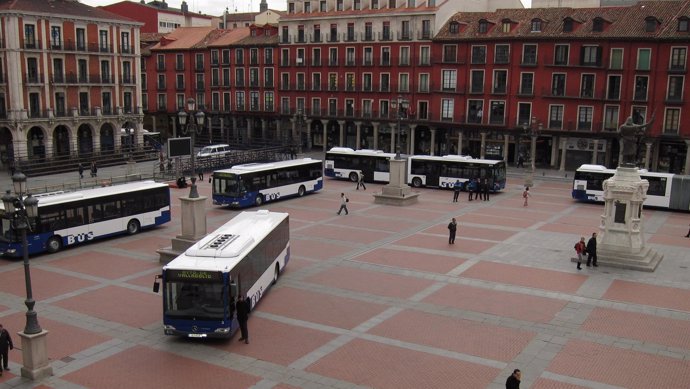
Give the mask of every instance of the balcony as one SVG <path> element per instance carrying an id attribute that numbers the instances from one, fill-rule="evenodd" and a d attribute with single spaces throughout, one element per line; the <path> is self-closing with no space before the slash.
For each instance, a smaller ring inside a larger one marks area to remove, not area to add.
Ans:
<path id="1" fill-rule="evenodd" d="M 195 86 L 195 90 L 198 91 L 204 91 L 205 89 L 205 83 L 203 82 L 196 82 Z"/>
<path id="2" fill-rule="evenodd" d="M 411 31 L 398 31 L 397 34 L 397 40 L 400 41 L 408 41 L 412 40 L 412 34 L 409 32 Z"/>
<path id="3" fill-rule="evenodd" d="M 121 83 L 124 84 L 135 84 L 136 82 L 135 77 L 130 75 L 123 75 L 121 79 Z"/>
<path id="4" fill-rule="evenodd" d="M 183 83 L 176 83 L 176 90 L 179 91 L 184 91 L 185 89 L 185 84 Z"/>
<path id="5" fill-rule="evenodd" d="M 327 34 L 327 42 L 339 42 L 339 38 L 337 33 L 330 33 L 332 34 Z"/>
<path id="6" fill-rule="evenodd" d="M 347 42 L 355 42 L 356 40 L 354 31 L 352 31 L 345 34 L 344 41 Z"/>
<path id="7" fill-rule="evenodd" d="M 38 74 L 31 72 L 33 73 L 29 73 L 25 74 L 25 83 L 30 84 L 43 84 L 44 80 L 43 75 Z"/>
<path id="8" fill-rule="evenodd" d="M 161 91 L 165 91 L 167 89 L 166 87 L 166 83 L 164 82 L 160 82 L 158 83 L 157 84 L 157 90 Z"/>
<path id="9" fill-rule="evenodd" d="M 50 40 L 50 47 L 49 45 L 50 50 L 62 50 L 63 48 L 63 42 L 60 40 Z"/>
<path id="10" fill-rule="evenodd" d="M 432 32 L 429 30 L 423 30 L 418 32 L 417 37 L 418 40 L 431 40 L 432 38 Z"/>
<path id="11" fill-rule="evenodd" d="M 66 83 L 65 76 L 61 74 L 53 74 L 51 77 L 51 83 L 56 84 L 61 84 Z"/>
<path id="12" fill-rule="evenodd" d="M 175 66 L 175 71 L 184 71 L 185 69 L 184 63 L 176 63 Z M 164 70 L 165 70 L 165 68 L 161 69 Z"/>
<path id="13" fill-rule="evenodd" d="M 135 51 L 133 47 L 131 46 L 123 46 L 120 48 L 120 52 L 123 54 L 135 54 Z"/>
<path id="14" fill-rule="evenodd" d="M 361 39 L 364 42 L 370 42 L 374 41 L 374 35 L 372 31 L 367 31 L 360 33 Z"/>
<path id="15" fill-rule="evenodd" d="M 197 72 L 204 72 L 204 63 L 196 63 L 194 69 Z"/>
<path id="16" fill-rule="evenodd" d="M 381 41 L 390 41 L 392 40 L 392 36 L 390 32 L 391 31 L 384 31 L 378 33 L 378 40 Z"/>
<path id="17" fill-rule="evenodd" d="M 166 71 L 166 67 L 165 63 L 160 63 L 159 61 L 156 66 L 156 71 L 161 72 Z"/>
<path id="18" fill-rule="evenodd" d="M 310 43 L 320 43 L 322 42 L 322 38 L 320 33 L 318 34 L 316 34 L 310 35 Z"/>
<path id="19" fill-rule="evenodd" d="M 282 35 L 280 39 L 280 43 L 288 44 L 291 43 L 292 40 L 290 35 L 285 34 L 283 35 Z"/>
<path id="20" fill-rule="evenodd" d="M 33 38 L 27 37 L 24 38 L 23 47 L 21 48 L 29 50 L 34 49 L 42 49 L 42 45 L 40 40 L 37 40 Z"/>
<path id="21" fill-rule="evenodd" d="M 508 64 L 509 62 L 509 55 L 507 54 L 497 54 L 494 59 L 494 63 L 497 64 Z"/>

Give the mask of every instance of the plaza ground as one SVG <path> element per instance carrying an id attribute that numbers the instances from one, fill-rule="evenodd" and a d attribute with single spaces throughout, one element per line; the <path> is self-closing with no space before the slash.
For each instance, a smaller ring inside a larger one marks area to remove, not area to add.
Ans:
<path id="1" fill-rule="evenodd" d="M 263 208 L 290 213 L 292 259 L 275 288 L 270 289 L 249 317 L 250 345 L 236 341 L 199 341 L 163 336 L 161 296 L 151 292 L 154 276 L 161 272 L 156 249 L 170 245 L 170 239 L 180 233 L 180 196 L 185 196 L 189 189 L 173 189 L 173 222 L 156 229 L 32 258 L 33 290 L 41 326 L 48 331 L 48 349 L 55 375 L 38 383 L 19 378 L 21 351 L 10 351 L 10 370 L 0 377 L 0 388 L 151 388 L 155 387 L 238 388 L 503 388 L 506 377 L 516 368 L 523 370 L 522 388 L 685 388 L 690 380 L 690 239 L 686 239 L 690 214 L 646 210 L 645 229 L 648 244 L 666 256 L 654 274 L 602 267 L 577 270 L 570 260 L 576 240 L 597 230 L 604 205 L 575 203 L 569 196 L 572 183 L 556 172 L 538 172 L 528 207 L 522 207 L 523 172 L 511 169 L 507 190 L 486 201 L 469 201 L 463 192 L 458 203 L 452 203 L 452 191 L 422 189 L 418 205 L 404 207 L 376 205 L 372 196 L 382 185 L 367 185 L 367 191 L 355 190 L 355 183 L 326 179 L 323 192 L 267 205 Z M 0 264 L 0 320 L 18 345 L 25 320 L 23 262 L 1 259 Z M 216 207 L 210 203 L 210 183 L 200 183 L 200 194 L 209 196 L 207 217 L 209 233 L 239 212 Z M 460 224 L 455 245 L 448 245 L 447 223 L 455 216 Z M 340 191 L 349 196 L 350 215 L 337 215 Z M 105 170 L 98 175 L 118 174 Z"/>

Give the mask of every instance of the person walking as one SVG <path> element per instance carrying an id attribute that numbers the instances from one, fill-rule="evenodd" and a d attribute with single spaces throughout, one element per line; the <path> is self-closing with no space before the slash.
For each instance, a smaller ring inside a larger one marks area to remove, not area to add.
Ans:
<path id="1" fill-rule="evenodd" d="M 522 154 L 520 154 L 518 158 L 517 168 L 524 168 L 524 159 Z"/>
<path id="2" fill-rule="evenodd" d="M 80 179 L 83 179 L 84 168 L 82 164 L 83 163 L 79 163 L 78 167 L 78 171 L 79 173 Z"/>
<path id="3" fill-rule="evenodd" d="M 90 169 L 91 177 L 97 177 L 97 173 L 98 169 L 96 165 L 95 161 L 92 161 Z"/>
<path id="4" fill-rule="evenodd" d="M 341 204 L 338 212 L 337 213 L 339 216 L 344 209 L 345 212 L 347 216 L 349 213 L 347 206 L 347 204 L 349 201 L 349 199 L 343 194 L 345 193 L 341 193 Z"/>
<path id="5" fill-rule="evenodd" d="M 197 169 L 197 172 L 199 181 L 203 181 L 204 179 L 204 172 L 202 167 L 200 165 Z"/>
<path id="6" fill-rule="evenodd" d="M 462 188 L 462 184 L 461 184 L 460 180 L 456 180 L 455 184 L 453 186 L 453 192 L 454 190 L 453 199 L 453 203 L 458 202 L 459 195 Z"/>
<path id="7" fill-rule="evenodd" d="M 522 196 L 523 196 L 524 200 L 523 206 L 528 206 L 528 200 L 531 195 L 529 191 L 529 187 L 525 187 L 525 189 Z"/>
<path id="8" fill-rule="evenodd" d="M 590 266 L 591 263 L 594 267 L 598 267 L 597 260 L 597 242 L 596 238 L 598 233 L 594 232 L 596 233 L 592 233 L 592 237 L 588 241 L 586 247 L 586 251 L 588 256 L 587 259 L 586 266 Z"/>
<path id="9" fill-rule="evenodd" d="M 249 344 L 248 327 L 247 328 L 248 317 L 250 310 L 250 300 L 248 297 L 243 299 L 241 298 L 237 300 L 236 305 L 237 319 L 240 327 L 241 335 L 239 341 L 243 341 L 247 344 Z"/>
<path id="10" fill-rule="evenodd" d="M 454 244 L 457 228 L 457 223 L 455 218 L 452 218 L 451 222 L 449 223 L 447 228 L 449 229 L 449 244 Z"/>
<path id="11" fill-rule="evenodd" d="M 519 389 L 520 384 L 521 380 L 521 372 L 519 369 L 515 369 L 511 375 L 507 378 L 506 383 L 506 389 Z"/>
<path id="12" fill-rule="evenodd" d="M 2 376 L 3 369 L 4 370 L 10 371 L 8 364 L 9 362 L 8 356 L 8 352 L 14 348 L 11 337 L 8 331 L 4 329 L 2 324 L 0 324 L 0 376 Z"/>
<path id="13" fill-rule="evenodd" d="M 366 187 L 364 181 L 364 175 L 362 171 L 359 171 L 358 174 L 358 180 L 356 190 L 359 190 L 359 187 L 362 186 L 363 190 L 366 190 Z"/>
<path id="14" fill-rule="evenodd" d="M 489 196 L 490 184 L 488 179 L 486 178 L 485 177 L 483 187 L 483 191 L 484 201 L 489 201 Z"/>
<path id="15" fill-rule="evenodd" d="M 468 201 L 472 201 L 473 199 L 473 194 L 475 191 L 476 183 L 474 179 L 470 179 L 467 183 L 466 186 L 468 193 Z"/>
<path id="16" fill-rule="evenodd" d="M 577 269 L 581 271 L 581 263 L 584 255 L 586 254 L 587 250 L 585 243 L 585 238 L 581 237 L 580 241 L 577 242 L 574 247 L 578 257 L 577 264 Z"/>

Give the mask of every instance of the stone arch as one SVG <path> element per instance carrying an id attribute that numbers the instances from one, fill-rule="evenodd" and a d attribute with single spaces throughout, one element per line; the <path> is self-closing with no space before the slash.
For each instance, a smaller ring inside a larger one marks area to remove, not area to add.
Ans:
<path id="1" fill-rule="evenodd" d="M 46 157 L 46 152 L 45 141 L 46 135 L 45 131 L 42 127 L 38 126 L 32 126 L 26 133 L 27 151 L 27 155 L 28 159 L 41 162 L 45 161 Z"/>
<path id="2" fill-rule="evenodd" d="M 0 127 L 0 167 L 4 167 L 8 166 L 10 161 L 14 159 L 14 147 L 13 143 L 14 137 L 10 128 L 6 127 Z"/>
<path id="3" fill-rule="evenodd" d="M 115 137 L 116 135 L 115 128 L 112 123 L 106 122 L 101 126 L 100 130 L 100 150 L 103 152 L 112 152 L 115 148 Z"/>
<path id="4" fill-rule="evenodd" d="M 53 130 L 53 153 L 55 157 L 60 158 L 68 158 L 71 152 L 70 141 L 71 137 L 70 130 L 67 126 L 63 125 L 57 125 Z"/>
<path id="5" fill-rule="evenodd" d="M 80 157 L 88 156 L 94 152 L 93 129 L 89 124 L 83 123 L 78 127 L 77 134 L 77 150 Z"/>

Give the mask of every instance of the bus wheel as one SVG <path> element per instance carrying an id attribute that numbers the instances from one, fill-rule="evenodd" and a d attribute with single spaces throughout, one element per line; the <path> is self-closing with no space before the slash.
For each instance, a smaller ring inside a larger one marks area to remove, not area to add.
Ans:
<path id="1" fill-rule="evenodd" d="M 359 178 L 358 173 L 355 172 L 351 172 L 349 175 L 349 177 L 350 181 L 354 182 L 358 182 Z"/>
<path id="2" fill-rule="evenodd" d="M 412 181 L 413 186 L 418 188 L 422 186 L 422 180 L 418 177 L 414 177 Z"/>
<path id="3" fill-rule="evenodd" d="M 133 235 L 139 232 L 140 230 L 140 225 L 138 221 L 134 219 L 128 222 L 127 227 L 127 232 L 129 235 Z"/>
<path id="4" fill-rule="evenodd" d="M 47 242 L 46 250 L 50 253 L 54 253 L 59 251 L 62 247 L 62 240 L 60 236 L 52 236 Z"/>
<path id="5" fill-rule="evenodd" d="M 304 196 L 304 195 L 306 191 L 305 187 L 303 185 L 299 187 L 298 192 L 298 196 L 300 197 Z"/>
<path id="6" fill-rule="evenodd" d="M 257 206 L 261 206 L 263 203 L 263 195 L 259 194 L 255 199 L 255 205 Z"/>
<path id="7" fill-rule="evenodd" d="M 279 277 L 280 271 L 280 269 L 279 264 L 276 264 L 275 268 L 274 275 L 272 283 L 272 285 L 275 285 L 277 282 Z"/>

